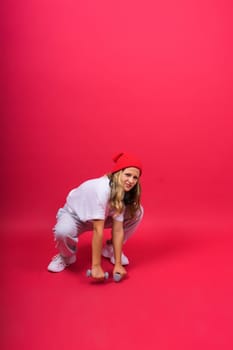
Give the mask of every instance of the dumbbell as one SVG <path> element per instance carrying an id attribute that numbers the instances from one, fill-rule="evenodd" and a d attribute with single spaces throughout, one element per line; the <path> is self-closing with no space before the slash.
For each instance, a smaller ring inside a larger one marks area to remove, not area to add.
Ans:
<path id="1" fill-rule="evenodd" d="M 121 274 L 117 272 L 118 273 L 114 273 L 113 276 L 113 280 L 116 282 L 120 282 L 122 278 L 122 275 Z"/>
<path id="2" fill-rule="evenodd" d="M 88 269 L 86 273 L 87 278 L 88 277 L 91 277 L 92 276 L 92 272 L 91 269 Z M 107 280 L 109 277 L 109 273 L 107 272 L 104 273 L 104 278 Z"/>

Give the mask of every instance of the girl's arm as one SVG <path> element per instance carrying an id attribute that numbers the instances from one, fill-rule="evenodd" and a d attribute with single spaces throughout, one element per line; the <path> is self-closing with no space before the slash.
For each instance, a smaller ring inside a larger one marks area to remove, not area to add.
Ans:
<path id="1" fill-rule="evenodd" d="M 114 252 L 115 262 L 115 266 L 113 272 L 114 273 L 120 273 L 121 275 L 125 275 L 126 273 L 126 271 L 124 267 L 122 266 L 121 261 L 122 249 L 124 237 L 123 223 L 118 221 L 113 220 L 112 237 L 112 241 Z"/>
<path id="2" fill-rule="evenodd" d="M 94 220 L 93 223 L 93 228 L 92 249 L 92 277 L 98 279 L 103 279 L 104 277 L 104 272 L 101 266 L 101 256 L 103 240 L 104 224 L 104 220 Z"/>

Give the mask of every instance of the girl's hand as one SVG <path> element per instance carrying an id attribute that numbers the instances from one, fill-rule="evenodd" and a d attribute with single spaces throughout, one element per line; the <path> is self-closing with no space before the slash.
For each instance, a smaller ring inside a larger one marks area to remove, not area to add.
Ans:
<path id="1" fill-rule="evenodd" d="M 115 264 L 113 271 L 113 275 L 117 273 L 119 273 L 122 277 L 126 276 L 127 272 L 125 268 L 120 264 Z"/>
<path id="2" fill-rule="evenodd" d="M 91 275 L 94 279 L 99 280 L 103 280 L 105 278 L 105 274 L 101 266 L 99 265 L 94 265 L 93 267 L 92 265 L 91 274 Z"/>

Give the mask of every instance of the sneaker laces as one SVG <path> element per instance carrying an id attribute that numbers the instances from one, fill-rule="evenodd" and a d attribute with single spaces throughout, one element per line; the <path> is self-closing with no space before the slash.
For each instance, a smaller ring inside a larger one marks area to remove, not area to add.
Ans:
<path id="1" fill-rule="evenodd" d="M 61 256 L 61 254 L 59 254 L 55 255 L 52 259 L 52 261 L 58 261 L 59 263 L 59 265 L 63 265 L 67 266 L 66 262 L 65 261 L 64 257 Z"/>

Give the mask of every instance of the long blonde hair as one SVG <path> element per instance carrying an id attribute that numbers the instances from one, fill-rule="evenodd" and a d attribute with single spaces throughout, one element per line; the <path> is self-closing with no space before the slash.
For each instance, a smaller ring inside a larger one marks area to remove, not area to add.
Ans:
<path id="1" fill-rule="evenodd" d="M 110 186 L 111 190 L 110 197 L 110 206 L 117 212 L 115 213 L 121 214 L 126 208 L 126 210 L 132 218 L 135 216 L 137 211 L 140 210 L 141 190 L 141 186 L 139 180 L 136 184 L 129 192 L 125 192 L 123 188 L 120 180 L 123 170 L 113 173 L 111 173 L 107 174 L 108 177 L 110 181 Z"/>

